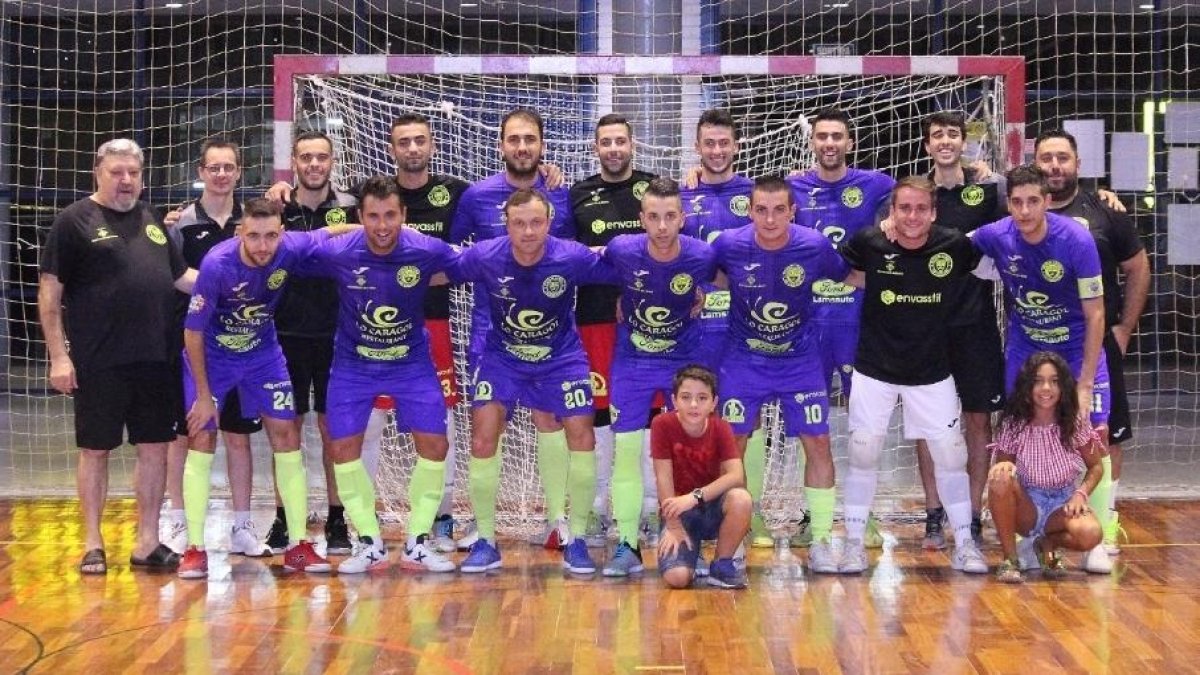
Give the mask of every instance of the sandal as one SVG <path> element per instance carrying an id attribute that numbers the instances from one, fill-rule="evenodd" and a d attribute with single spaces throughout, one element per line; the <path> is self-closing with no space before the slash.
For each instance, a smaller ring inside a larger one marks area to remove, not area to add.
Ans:
<path id="1" fill-rule="evenodd" d="M 95 548 L 86 552 L 79 565 L 79 570 L 81 574 L 90 575 L 102 575 L 107 573 L 106 552 L 100 548 Z"/>
<path id="2" fill-rule="evenodd" d="M 180 556 L 165 545 L 159 544 L 149 555 L 143 558 L 131 555 L 130 560 L 130 564 L 135 567 L 140 567 L 155 571 L 173 570 L 178 567 L 180 560 Z"/>

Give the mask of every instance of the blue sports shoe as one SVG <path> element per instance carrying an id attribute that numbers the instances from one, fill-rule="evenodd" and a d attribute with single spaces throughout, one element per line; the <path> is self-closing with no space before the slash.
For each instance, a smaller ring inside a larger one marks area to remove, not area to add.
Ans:
<path id="1" fill-rule="evenodd" d="M 577 574 L 593 574 L 596 570 L 596 566 L 589 553 L 585 539 L 581 537 L 575 537 L 566 547 L 563 552 L 563 567 L 570 572 Z"/>
<path id="2" fill-rule="evenodd" d="M 469 552 L 459 568 L 463 573 L 481 573 L 502 567 L 501 556 L 497 548 L 486 539 L 480 538 L 470 547 Z"/>
<path id="3" fill-rule="evenodd" d="M 634 548 L 626 541 L 620 541 L 612 557 L 602 571 L 604 577 L 622 577 L 645 571 L 640 551 Z"/>
<path id="4" fill-rule="evenodd" d="M 747 587 L 747 581 L 744 573 L 737 569 L 732 558 L 720 558 L 712 562 L 709 567 L 709 574 L 706 582 L 711 586 L 729 589 L 738 589 Z"/>

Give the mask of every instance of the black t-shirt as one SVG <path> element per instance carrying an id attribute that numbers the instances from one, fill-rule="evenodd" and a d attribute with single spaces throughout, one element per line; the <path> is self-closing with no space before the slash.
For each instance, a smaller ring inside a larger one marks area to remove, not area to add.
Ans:
<path id="1" fill-rule="evenodd" d="M 1070 204 L 1050 212 L 1072 218 L 1088 228 L 1096 243 L 1101 262 L 1106 323 L 1110 327 L 1120 322 L 1122 305 L 1122 294 L 1118 281 L 1119 264 L 1136 256 L 1144 247 L 1129 216 L 1115 211 L 1105 205 L 1094 192 L 1079 192 Z"/>
<path id="2" fill-rule="evenodd" d="M 946 344 L 947 320 L 956 309 L 950 302 L 954 296 L 954 289 L 978 264 L 980 256 L 966 236 L 952 229 L 934 226 L 927 242 L 920 249 L 908 250 L 888 241 L 878 227 L 867 228 L 856 233 L 838 249 L 852 267 L 865 272 L 866 280 L 855 369 L 872 378 L 898 385 L 921 385 L 939 382 L 950 375 Z"/>
<path id="3" fill-rule="evenodd" d="M 950 188 L 938 186 L 936 190 L 936 225 L 954 229 L 966 235 L 985 224 L 999 220 L 1007 216 L 1006 195 L 1006 185 L 1002 176 L 994 174 L 984 181 L 975 180 L 975 171 L 964 167 L 964 183 Z M 957 308 L 949 316 L 950 325 L 958 326 L 973 325 L 979 323 L 996 324 L 996 316 L 993 298 L 994 282 L 970 276 L 952 292 L 958 294 L 949 301 L 949 306 Z"/>
<path id="4" fill-rule="evenodd" d="M 78 371 L 91 371 L 138 362 L 168 362 L 172 336 L 178 327 L 173 320 L 175 297 L 174 281 L 185 273 L 188 267 L 177 249 L 171 245 L 158 218 L 150 206 L 140 201 L 128 212 L 111 211 L 87 197 L 69 206 L 54 219 L 40 263 L 41 272 L 55 275 L 63 285 L 64 327 L 73 363 Z"/>
<path id="5" fill-rule="evenodd" d="M 640 222 L 641 198 L 655 174 L 635 170 L 629 179 L 618 182 L 605 182 L 598 173 L 576 183 L 570 189 L 570 201 L 577 241 L 588 246 L 605 246 L 620 234 L 639 233 L 645 231 Z M 616 303 L 621 293 L 619 286 L 597 285 L 584 285 L 579 288 L 576 307 L 577 323 L 581 325 L 616 322 Z"/>
<path id="6" fill-rule="evenodd" d="M 332 339 L 336 328 L 338 308 L 338 297 L 336 283 L 331 279 L 295 277 L 290 281 L 275 315 L 276 330 L 279 335 L 294 337 Z M 285 205 L 283 215 L 285 231 L 313 231 L 329 225 L 359 222 L 355 198 L 349 194 L 336 191 L 331 188 L 326 198 L 315 211 L 293 201 Z"/>
<path id="7" fill-rule="evenodd" d="M 198 270 L 205 255 L 217 244 L 233 237 L 242 218 L 242 205 L 235 199 L 231 215 L 223 226 L 215 221 L 203 208 L 198 199 L 183 210 L 177 223 L 167 231 L 168 237 L 176 248 L 180 251 L 188 266 Z M 179 327 L 177 335 L 173 336 L 173 347 L 177 347 L 174 351 L 182 351 L 182 327 L 191 295 L 178 292 L 175 313 L 175 320 Z"/>

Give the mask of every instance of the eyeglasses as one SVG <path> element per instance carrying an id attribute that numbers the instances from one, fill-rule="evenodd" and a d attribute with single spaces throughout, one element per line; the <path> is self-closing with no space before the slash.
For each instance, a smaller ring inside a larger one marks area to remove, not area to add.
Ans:
<path id="1" fill-rule="evenodd" d="M 232 174 L 238 171 L 237 165 L 233 164 L 210 164 L 202 167 L 208 172 L 215 175 L 224 174 Z"/>

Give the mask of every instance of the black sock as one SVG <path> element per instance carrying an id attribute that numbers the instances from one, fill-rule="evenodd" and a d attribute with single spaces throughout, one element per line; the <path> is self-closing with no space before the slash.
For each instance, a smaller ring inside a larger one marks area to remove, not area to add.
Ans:
<path id="1" fill-rule="evenodd" d="M 276 511 L 276 519 L 282 521 L 286 522 L 286 515 L 284 507 L 280 506 L 277 506 Z"/>
<path id="2" fill-rule="evenodd" d="M 330 504 L 328 507 L 328 515 L 327 520 L 344 520 L 344 507 L 341 505 L 336 505 Z"/>

